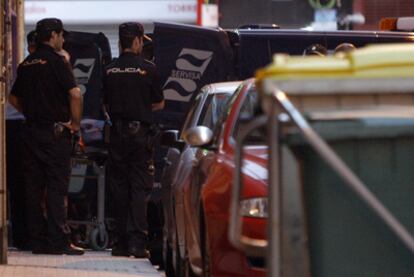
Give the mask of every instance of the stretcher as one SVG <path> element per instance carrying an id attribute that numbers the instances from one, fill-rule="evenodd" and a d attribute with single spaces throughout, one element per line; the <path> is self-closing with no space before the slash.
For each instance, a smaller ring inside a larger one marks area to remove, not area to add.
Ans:
<path id="1" fill-rule="evenodd" d="M 72 158 L 72 169 L 69 190 L 69 206 L 77 205 L 70 201 L 86 204 L 87 209 L 77 215 L 77 219 L 69 219 L 68 224 L 72 227 L 86 226 L 85 231 L 83 235 L 85 244 L 94 250 L 103 250 L 107 248 L 110 240 L 107 228 L 107 221 L 105 217 L 105 165 L 107 157 L 107 151 L 103 146 L 103 121 L 87 119 L 82 121 L 81 126 L 82 141 L 85 145 L 81 151 L 74 151 Z M 96 203 L 96 207 L 91 206 Z M 96 212 L 92 211 L 96 208 Z M 85 197 L 78 197 L 81 195 Z"/>

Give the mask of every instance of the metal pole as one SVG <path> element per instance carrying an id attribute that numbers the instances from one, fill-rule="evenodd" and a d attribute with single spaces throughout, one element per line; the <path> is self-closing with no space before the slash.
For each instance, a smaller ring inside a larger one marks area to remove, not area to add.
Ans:
<path id="1" fill-rule="evenodd" d="M 0 140 L 1 138 L 0 147 L 0 224 L 0 264 L 6 264 L 7 262 L 7 207 L 7 199 L 6 194 L 7 190 L 6 185 L 6 170 L 5 139 L 5 113 L 4 108 L 6 93 L 10 80 L 10 76 L 11 40 L 11 15 L 12 1 L 1 1 L 1 19 L 0 17 L 1 25 L 0 31 L 1 33 L 1 48 L 3 51 L 1 54 L 1 80 L 0 103 Z"/>
<path id="2" fill-rule="evenodd" d="M 17 18 L 17 34 L 18 38 L 17 47 L 18 54 L 17 57 L 17 61 L 13 61 L 13 62 L 18 63 L 22 62 L 24 58 L 24 43 L 25 39 L 24 22 L 24 0 L 18 0 L 16 4 Z"/>
<path id="3" fill-rule="evenodd" d="M 98 193 L 97 206 L 97 220 L 99 231 L 99 239 L 102 241 L 106 240 L 105 239 L 105 232 L 106 234 L 104 219 L 105 221 L 105 168 L 104 166 L 100 166 L 95 162 L 94 161 L 95 172 L 96 172 L 98 176 L 97 189 Z"/>
<path id="4" fill-rule="evenodd" d="M 277 117 L 276 118 L 278 108 L 276 105 L 276 101 L 272 101 L 272 105 L 270 115 L 268 122 L 269 137 L 269 161 L 268 165 L 269 179 L 269 184 L 268 188 L 269 192 L 269 197 L 268 202 L 269 206 L 268 227 L 268 232 L 267 236 L 269 241 L 267 252 L 267 276 L 272 277 L 282 277 L 283 272 L 282 263 L 282 195 L 282 191 L 280 179 L 279 148 L 279 138 L 278 134 L 279 130 L 279 125 Z"/>

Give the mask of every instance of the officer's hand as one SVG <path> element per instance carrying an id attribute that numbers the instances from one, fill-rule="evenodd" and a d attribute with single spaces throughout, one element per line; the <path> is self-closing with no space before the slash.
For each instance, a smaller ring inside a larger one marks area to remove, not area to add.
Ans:
<path id="1" fill-rule="evenodd" d="M 70 127 L 72 133 L 75 133 L 79 131 L 80 129 L 80 125 L 78 124 L 74 124 L 72 121 L 71 125 L 71 129 Z"/>
<path id="2" fill-rule="evenodd" d="M 69 129 L 70 129 L 71 133 L 75 133 L 79 131 L 80 129 L 80 125 L 78 124 L 76 124 L 72 121 L 68 121 L 70 122 L 60 123 L 64 126 Z"/>

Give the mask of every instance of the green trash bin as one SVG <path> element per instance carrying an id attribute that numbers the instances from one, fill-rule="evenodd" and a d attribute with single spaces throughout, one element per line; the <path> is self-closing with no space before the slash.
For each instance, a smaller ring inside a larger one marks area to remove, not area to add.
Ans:
<path id="1" fill-rule="evenodd" d="M 338 176 L 304 140 L 296 131 L 286 136 L 284 141 L 293 151 L 300 164 L 304 210 L 304 214 L 312 277 L 414 277 L 414 256 L 385 224 Z M 414 231 L 414 119 L 370 119 L 323 121 L 311 123 L 312 127 L 332 148 L 369 189 L 413 235 Z"/>

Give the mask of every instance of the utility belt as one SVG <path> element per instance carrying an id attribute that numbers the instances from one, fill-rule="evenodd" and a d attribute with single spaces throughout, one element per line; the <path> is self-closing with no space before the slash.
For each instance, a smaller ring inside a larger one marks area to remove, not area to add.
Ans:
<path id="1" fill-rule="evenodd" d="M 126 136 L 135 136 L 139 134 L 146 134 L 149 128 L 149 125 L 143 122 L 139 121 L 116 120 L 115 120 L 112 127 L 114 131 L 118 134 Z"/>
<path id="2" fill-rule="evenodd" d="M 26 120 L 24 124 L 30 128 L 32 128 L 38 130 L 53 130 L 53 133 L 56 138 L 64 137 L 71 138 L 72 136 L 71 131 L 61 123 L 56 122 L 54 123 L 42 123 L 27 121 Z"/>
<path id="3" fill-rule="evenodd" d="M 152 157 L 156 140 L 158 139 L 161 132 L 161 130 L 158 125 L 154 124 L 150 124 L 139 121 L 117 120 L 111 121 L 112 125 L 108 124 L 106 126 L 111 128 L 111 133 L 115 132 L 118 135 L 122 137 L 134 137 L 138 135 L 145 136 L 146 147 L 151 154 L 151 158 L 146 161 L 147 167 L 147 173 L 153 177 L 155 173 L 155 169 L 153 157 Z M 105 143 L 110 143 L 110 136 L 105 135 Z"/>
<path id="4" fill-rule="evenodd" d="M 138 135 L 138 134 L 146 137 L 146 141 L 147 147 L 149 151 L 153 151 L 155 145 L 157 140 L 158 140 L 161 133 L 161 130 L 159 126 L 155 124 L 150 124 L 139 121 L 116 120 L 112 122 L 111 131 L 116 133 L 118 135 L 125 137 L 133 137 Z M 105 135 L 105 142 L 108 143 L 110 142 L 110 136 Z"/>

